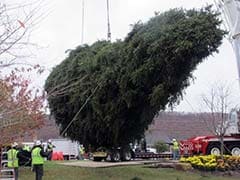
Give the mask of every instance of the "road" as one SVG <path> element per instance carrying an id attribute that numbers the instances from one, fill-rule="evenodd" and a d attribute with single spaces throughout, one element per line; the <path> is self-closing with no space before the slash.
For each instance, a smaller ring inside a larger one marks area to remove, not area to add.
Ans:
<path id="1" fill-rule="evenodd" d="M 116 162 L 107 162 L 101 161 L 103 162 L 97 162 L 89 160 L 83 160 L 79 161 L 75 161 L 63 162 L 58 163 L 69 166 L 73 166 L 86 167 L 92 167 L 96 168 L 105 167 L 122 166 L 131 165 L 148 164 L 158 163 L 161 162 L 165 161 L 163 160 L 138 160 L 132 161 Z"/>

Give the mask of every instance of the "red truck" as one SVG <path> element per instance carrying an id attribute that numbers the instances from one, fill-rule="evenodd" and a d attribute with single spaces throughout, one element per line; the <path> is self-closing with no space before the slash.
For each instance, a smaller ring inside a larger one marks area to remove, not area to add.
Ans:
<path id="1" fill-rule="evenodd" d="M 205 155 L 212 154 L 219 155 L 220 153 L 220 140 L 218 136 L 197 136 L 199 137 L 194 137 L 186 140 L 180 141 L 180 154 L 184 156 L 189 156 L 199 154 Z M 224 151 L 226 154 L 237 155 L 235 156 L 240 156 L 240 134 L 232 134 L 234 135 L 224 136 Z"/>
<path id="2" fill-rule="evenodd" d="M 180 141 L 180 154 L 184 156 L 189 156 L 197 154 L 207 155 L 211 154 L 220 155 L 221 150 L 220 136 L 214 135 L 205 135 L 203 136 L 199 136 L 195 137 L 185 140 Z M 240 115 L 239 111 L 232 110 L 227 119 L 226 120 L 224 129 L 225 128 L 226 129 L 225 134 L 223 137 L 224 150 L 224 154 L 228 154 L 233 155 L 240 156 Z"/>

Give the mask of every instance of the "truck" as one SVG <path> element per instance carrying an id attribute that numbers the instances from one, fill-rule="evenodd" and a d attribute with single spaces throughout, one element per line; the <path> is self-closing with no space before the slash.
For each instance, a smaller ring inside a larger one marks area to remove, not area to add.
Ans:
<path id="1" fill-rule="evenodd" d="M 209 154 L 216 155 L 220 155 L 221 150 L 221 146 L 220 137 L 216 135 L 205 135 L 201 136 L 198 136 L 190 138 L 189 139 L 180 141 L 180 154 L 183 156 L 190 156 L 199 154 L 206 155 L 211 155 Z M 238 115 L 239 112 L 236 111 L 232 113 L 232 115 L 227 120 L 226 134 L 223 137 L 224 150 L 224 154 L 227 154 L 236 156 L 240 156 L 240 121 Z"/>
<path id="2" fill-rule="evenodd" d="M 52 144 L 56 147 L 53 150 L 53 152 L 62 152 L 63 154 L 64 159 L 67 160 L 73 159 L 77 159 L 77 158 L 79 155 L 79 146 L 80 144 L 78 142 L 69 140 L 70 139 L 66 139 L 62 138 L 64 139 L 50 139 L 52 140 Z"/>
<path id="3" fill-rule="evenodd" d="M 220 149 L 220 141 L 219 137 L 215 136 L 198 136 L 186 140 L 180 141 L 180 154 L 184 156 L 188 156 L 200 154 L 205 155 L 209 155 L 211 154 L 216 155 L 220 155 L 221 150 Z M 230 135 L 224 136 L 223 142 L 224 140 L 224 153 L 236 156 L 240 156 L 240 134 L 232 134 L 234 135 Z"/>
<path id="4" fill-rule="evenodd" d="M 55 147 L 53 150 L 53 154 L 55 152 L 60 152 L 62 153 L 65 160 L 76 159 L 78 159 L 77 158 L 79 154 L 79 143 L 75 141 L 72 141 L 68 139 L 64 138 L 60 138 L 58 139 L 51 139 L 52 143 Z M 32 148 L 34 146 L 34 142 L 24 142 L 21 144 L 30 146 Z M 45 152 L 47 147 L 47 142 L 43 142 L 42 144 L 44 148 Z"/>

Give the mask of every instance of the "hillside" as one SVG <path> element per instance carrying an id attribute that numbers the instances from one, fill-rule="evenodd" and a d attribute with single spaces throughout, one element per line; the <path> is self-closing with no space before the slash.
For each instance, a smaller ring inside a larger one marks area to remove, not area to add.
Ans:
<path id="1" fill-rule="evenodd" d="M 188 113 L 168 112 L 163 112 L 158 115 L 158 116 L 154 118 L 154 122 L 149 126 L 149 130 L 145 133 L 147 142 L 150 144 L 155 144 L 153 143 L 159 140 L 162 140 L 166 142 L 171 142 L 171 138 L 175 138 L 179 140 L 185 139 L 196 136 L 209 135 L 213 135 L 212 130 L 210 130 L 210 125 L 209 127 L 210 121 L 209 114 L 205 113 L 200 114 L 192 113 Z"/>

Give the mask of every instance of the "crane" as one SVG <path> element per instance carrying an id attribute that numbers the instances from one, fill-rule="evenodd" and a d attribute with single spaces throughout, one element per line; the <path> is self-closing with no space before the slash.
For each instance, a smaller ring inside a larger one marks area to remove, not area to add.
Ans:
<path id="1" fill-rule="evenodd" d="M 106 0 L 107 12 L 107 40 L 110 41 L 111 41 L 111 33 L 110 24 L 110 20 L 109 15 L 110 17 L 109 13 L 110 15 L 109 11 L 110 7 L 109 4 L 109 0 Z M 84 0 L 82 0 L 82 29 L 81 40 L 81 44 L 85 43 L 84 42 L 84 20 L 85 16 L 84 18 L 85 12 L 85 7 Z"/>
<path id="2" fill-rule="evenodd" d="M 217 8 L 221 13 L 227 29 L 229 32 L 229 40 L 231 43 L 236 57 L 238 74 L 238 78 L 240 81 L 240 0 L 214 0 L 214 2 Z"/>
<path id="3" fill-rule="evenodd" d="M 107 0 L 107 28 L 108 26 L 107 39 L 109 41 L 111 41 L 111 36 L 110 25 L 109 12 L 109 0 Z"/>

